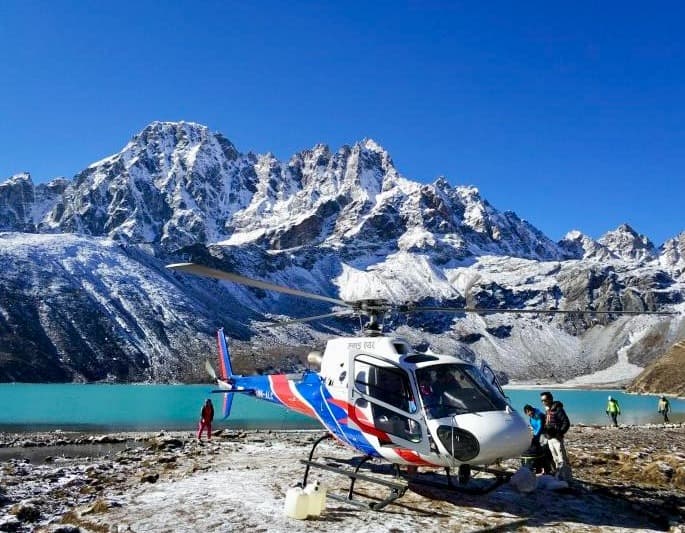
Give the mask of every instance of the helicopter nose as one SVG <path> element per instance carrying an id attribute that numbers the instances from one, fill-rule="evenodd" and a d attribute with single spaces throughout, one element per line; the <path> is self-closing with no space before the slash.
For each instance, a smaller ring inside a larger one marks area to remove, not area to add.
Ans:
<path id="1" fill-rule="evenodd" d="M 530 432 L 526 423 L 520 415 L 514 411 L 494 411 L 492 412 L 471 413 L 456 416 L 449 422 L 442 420 L 436 431 L 436 435 L 446 450 L 460 462 L 468 462 L 472 464 L 490 464 L 501 458 L 519 457 L 528 447 L 530 443 Z"/>

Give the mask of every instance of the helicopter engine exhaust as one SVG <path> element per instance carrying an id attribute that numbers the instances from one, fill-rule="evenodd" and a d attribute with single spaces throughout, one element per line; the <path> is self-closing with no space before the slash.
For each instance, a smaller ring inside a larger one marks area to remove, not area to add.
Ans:
<path id="1" fill-rule="evenodd" d="M 320 351 L 311 351 L 307 356 L 307 362 L 311 369 L 320 370 L 323 356 Z"/>

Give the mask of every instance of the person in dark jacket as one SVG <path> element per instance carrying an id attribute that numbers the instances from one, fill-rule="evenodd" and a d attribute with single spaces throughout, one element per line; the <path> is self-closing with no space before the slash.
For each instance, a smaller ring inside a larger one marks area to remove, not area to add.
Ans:
<path id="1" fill-rule="evenodd" d="M 206 428 L 207 436 L 207 441 L 211 440 L 211 427 L 214 415 L 214 409 L 212 404 L 211 399 L 207 399 L 201 410 L 200 422 L 199 423 L 197 437 L 200 442 L 202 433 Z"/>
<path id="2" fill-rule="evenodd" d="M 570 481 L 572 475 L 570 466 L 564 443 L 564 437 L 570 427 L 570 421 L 565 411 L 562 403 L 558 401 L 554 401 L 553 396 L 550 392 L 546 391 L 540 395 L 541 401 L 546 409 L 545 422 L 543 433 L 547 444 L 553 457 L 556 469 L 556 477 L 561 480 Z"/>

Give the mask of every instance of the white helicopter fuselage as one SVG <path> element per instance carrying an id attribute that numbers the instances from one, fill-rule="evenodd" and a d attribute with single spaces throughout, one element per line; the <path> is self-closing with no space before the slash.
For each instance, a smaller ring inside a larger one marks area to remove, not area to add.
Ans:
<path id="1" fill-rule="evenodd" d="M 403 339 L 384 336 L 330 339 L 323 355 L 319 374 L 322 386 L 330 396 L 326 403 L 337 405 L 346 413 L 346 417 L 334 416 L 322 421 L 338 439 L 371 455 L 378 455 L 396 464 L 455 467 L 462 464 L 487 465 L 502 459 L 520 456 L 530 444 L 531 435 L 526 422 L 510 405 L 499 387 L 487 379 L 481 370 L 455 356 L 417 353 Z"/>

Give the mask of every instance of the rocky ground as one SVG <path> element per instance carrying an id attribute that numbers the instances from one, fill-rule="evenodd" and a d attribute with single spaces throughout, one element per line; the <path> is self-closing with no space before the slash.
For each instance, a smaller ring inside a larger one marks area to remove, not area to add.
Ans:
<path id="1" fill-rule="evenodd" d="M 685 531 L 685 429 L 683 425 L 608 428 L 574 426 L 566 439 L 575 479 L 568 489 L 554 491 L 540 488 L 530 493 L 521 493 L 510 483 L 484 495 L 448 491 L 412 482 L 403 498 L 379 512 L 365 510 L 328 498 L 327 508 L 319 518 L 300 521 L 284 516 L 285 491 L 302 478 L 304 467 L 299 463 L 322 432 L 217 431 L 211 443 L 198 443 L 191 433 L 121 434 L 98 436 L 63 433 L 35 434 L 0 434 L 0 531 L 102 532 L 119 531 L 307 531 L 523 531 Z M 346 465 L 349 451 L 327 440 L 317 448 L 317 455 L 328 464 Z M 344 490 L 347 478 L 313 470 L 310 478 L 318 477 L 329 491 Z M 382 493 L 377 486 L 358 483 L 359 500 L 377 499 Z M 471 487 L 485 487 L 492 479 L 486 474 L 471 481 Z M 501 466 L 513 471 L 520 465 L 512 459 Z M 389 470 L 380 463 L 369 466 L 378 473 Z M 419 479 L 431 477 L 424 472 Z"/>

